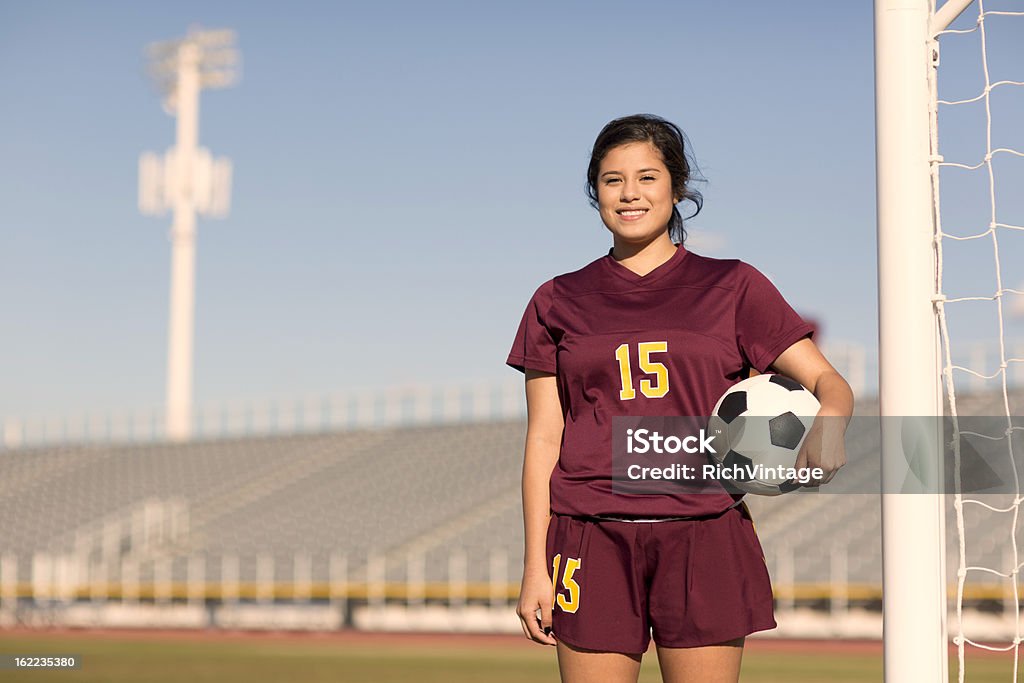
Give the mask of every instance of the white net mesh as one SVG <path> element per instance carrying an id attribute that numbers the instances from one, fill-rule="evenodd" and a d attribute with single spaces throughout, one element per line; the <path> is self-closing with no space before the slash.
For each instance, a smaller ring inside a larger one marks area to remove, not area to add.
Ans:
<path id="1" fill-rule="evenodd" d="M 1019 396 L 1012 388 L 1014 366 L 1024 363 L 1012 314 L 1020 310 L 1024 286 L 1010 287 L 1011 277 L 1024 275 L 1024 212 L 1021 207 L 1024 173 L 1024 81 L 1017 79 L 1024 77 L 1024 3 L 1014 2 L 1003 8 L 978 0 L 955 23 L 937 35 L 932 47 L 936 67 L 941 42 L 943 67 L 932 72 L 932 180 L 935 200 L 936 306 L 942 346 L 942 368 L 947 410 L 953 424 L 954 479 L 951 500 L 956 530 L 953 549 L 956 556 L 956 621 L 949 626 L 958 655 L 958 681 L 966 680 L 970 650 L 1002 651 L 1013 657 L 1013 680 L 1017 679 L 1021 639 L 1019 572 L 1022 566 L 1018 535 L 1022 497 L 1017 468 L 1013 467 L 1012 495 L 964 495 L 961 478 L 961 436 L 1003 442 L 1012 464 L 1014 438 L 1020 443 L 1022 427 L 1013 425 Z M 967 616 L 964 605 L 1002 591 L 1003 599 L 997 626 Z M 969 415 L 1006 416 L 1000 433 L 981 434 L 961 429 L 961 417 Z M 967 346 L 978 344 L 979 335 L 998 352 L 962 360 Z M 996 585 L 997 591 L 971 590 Z M 969 86 L 974 92 L 955 92 Z"/>

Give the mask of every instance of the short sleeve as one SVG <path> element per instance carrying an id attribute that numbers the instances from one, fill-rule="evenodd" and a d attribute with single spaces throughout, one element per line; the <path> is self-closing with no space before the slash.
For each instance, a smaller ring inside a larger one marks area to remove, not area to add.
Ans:
<path id="1" fill-rule="evenodd" d="M 546 323 L 547 316 L 552 302 L 553 280 L 549 280 L 537 289 L 527 306 L 522 318 L 506 364 L 522 372 L 529 368 L 550 373 L 556 373 L 556 359 L 557 345 L 551 332 Z"/>
<path id="2" fill-rule="evenodd" d="M 752 367 L 763 373 L 777 359 L 780 354 L 800 339 L 813 335 L 815 327 L 801 318 L 785 300 L 773 284 L 755 268 L 741 261 L 738 267 L 739 276 L 735 314 L 735 326 L 737 343 L 740 351 Z"/>

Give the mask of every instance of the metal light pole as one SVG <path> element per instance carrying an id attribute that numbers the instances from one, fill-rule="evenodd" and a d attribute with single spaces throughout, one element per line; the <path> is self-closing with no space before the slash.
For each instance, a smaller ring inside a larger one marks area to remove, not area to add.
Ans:
<path id="1" fill-rule="evenodd" d="M 171 275 L 166 404 L 166 436 L 173 440 L 188 440 L 192 431 L 192 421 L 196 214 L 212 217 L 225 217 L 229 211 L 232 168 L 227 158 L 213 159 L 208 150 L 198 145 L 199 92 L 203 88 L 224 88 L 236 83 L 238 52 L 234 49 L 235 33 L 229 30 L 205 31 L 193 28 L 183 39 L 152 44 L 146 49 L 152 61 L 149 72 L 164 96 L 164 110 L 176 117 L 176 143 L 162 155 L 146 151 L 139 158 L 139 209 L 145 215 L 163 215 L 169 207 L 173 209 Z"/>

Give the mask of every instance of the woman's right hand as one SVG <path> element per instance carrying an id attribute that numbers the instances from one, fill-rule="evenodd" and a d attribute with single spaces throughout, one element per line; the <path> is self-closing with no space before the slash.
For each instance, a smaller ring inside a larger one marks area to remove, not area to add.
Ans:
<path id="1" fill-rule="evenodd" d="M 554 599 L 554 589 L 550 578 L 544 569 L 528 570 L 524 571 L 517 611 L 524 632 L 529 638 L 538 643 L 548 645 L 556 645 L 556 639 L 551 635 L 552 617 L 552 607 Z M 538 609 L 541 616 L 538 620 Z"/>

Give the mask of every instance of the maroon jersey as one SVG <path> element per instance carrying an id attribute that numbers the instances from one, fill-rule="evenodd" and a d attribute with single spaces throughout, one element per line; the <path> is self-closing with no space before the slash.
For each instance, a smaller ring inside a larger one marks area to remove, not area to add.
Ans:
<path id="1" fill-rule="evenodd" d="M 713 259 L 690 253 L 681 244 L 669 260 L 642 277 L 607 255 L 577 271 L 558 276 L 540 286 L 528 304 L 506 363 L 522 372 L 527 368 L 556 374 L 565 423 L 560 455 L 551 477 L 551 511 L 567 515 L 687 516 L 719 513 L 735 502 L 730 494 L 663 494 L 651 495 L 612 493 L 612 416 L 709 416 L 718 398 L 751 366 L 762 372 L 789 346 L 813 332 L 760 272 L 742 261 Z"/>

